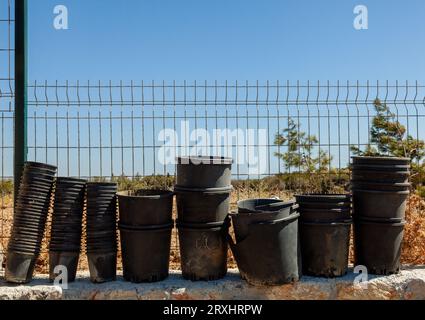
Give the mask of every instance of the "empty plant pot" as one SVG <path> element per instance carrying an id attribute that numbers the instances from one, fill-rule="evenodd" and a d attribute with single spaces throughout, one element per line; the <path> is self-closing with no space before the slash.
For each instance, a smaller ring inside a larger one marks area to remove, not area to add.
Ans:
<path id="1" fill-rule="evenodd" d="M 208 156 L 190 156 L 186 157 L 177 157 L 177 174 L 176 183 L 178 187 L 195 188 L 219 188 L 228 187 L 231 183 L 231 167 L 233 162 L 232 158 Z"/>
<path id="2" fill-rule="evenodd" d="M 241 276 L 253 285 L 279 285 L 298 281 L 301 276 L 301 257 L 298 230 L 298 220 L 299 214 L 295 213 L 284 218 L 272 221 L 260 222 L 254 222 L 249 225 L 249 234 L 241 241 L 236 241 L 236 243 L 229 237 L 230 246 L 238 266 Z"/>
<path id="3" fill-rule="evenodd" d="M 355 260 L 355 265 L 365 265 L 368 273 L 382 275 L 386 275 L 398 273 L 400 268 L 401 247 L 403 238 L 405 221 L 396 223 L 371 221 L 362 219 L 358 219 L 354 221 L 354 238 Z"/>
<path id="4" fill-rule="evenodd" d="M 138 226 L 161 225 L 169 223 L 172 219 L 173 196 L 173 192 L 165 190 L 138 190 L 136 191 L 126 191 L 118 193 L 119 212 L 120 222 L 125 225 Z"/>
<path id="5" fill-rule="evenodd" d="M 376 157 L 368 156 L 355 156 L 351 158 L 354 165 L 409 165 L 411 161 L 411 159 L 410 158 L 398 157 L 384 157 L 380 156 Z"/>
<path id="6" fill-rule="evenodd" d="M 37 259 L 37 255 L 33 254 L 29 254 L 12 251 L 8 251 L 7 256 L 6 264 L 5 277 L 6 281 L 11 283 L 22 284 L 29 283 L 32 279 L 34 271 L 35 264 Z"/>
<path id="7" fill-rule="evenodd" d="M 77 270 L 79 257 L 79 252 L 57 252 L 49 251 L 49 277 L 50 281 L 54 281 L 58 276 L 64 276 L 63 271 L 64 273 L 63 267 L 66 271 L 66 278 L 68 282 L 74 282 L 76 277 Z M 56 269 L 57 266 L 61 266 L 60 267 Z"/>
<path id="8" fill-rule="evenodd" d="M 259 222 L 264 222 L 277 220 L 288 217 L 293 214 L 297 213 L 298 205 L 293 201 L 282 202 L 281 200 L 267 199 L 249 199 L 249 200 L 238 201 L 238 213 L 232 213 L 231 215 L 233 227 L 236 239 L 238 242 L 243 240 L 249 233 L 249 227 L 252 223 Z"/>
<path id="9" fill-rule="evenodd" d="M 177 224 L 179 239 L 181 259 L 181 265 L 183 278 L 194 281 L 208 281 L 221 279 L 227 274 L 227 257 L 228 245 L 227 240 L 228 234 L 229 222 L 227 219 L 224 223 L 220 223 L 215 228 L 208 224 L 206 228 L 198 224 L 191 224 L 178 222 Z"/>
<path id="10" fill-rule="evenodd" d="M 177 187 L 176 185 L 175 189 L 178 215 L 179 221 L 183 222 L 192 223 L 223 222 L 226 218 L 229 212 L 231 187 L 208 189 L 192 189 Z"/>
<path id="11" fill-rule="evenodd" d="M 145 282 L 154 282 L 163 280 L 169 276 L 169 262 L 171 242 L 171 234 L 173 227 L 173 222 L 165 225 L 158 225 L 143 227 L 126 226 L 121 224 L 119 226 L 121 238 L 122 259 L 123 267 L 123 276 L 125 280 L 136 283 Z"/>
<path id="12" fill-rule="evenodd" d="M 300 228 L 300 236 L 302 259 L 302 264 L 303 274 L 312 276 L 327 277 L 336 277 L 345 275 L 347 273 L 348 265 L 349 243 L 352 220 L 346 220 L 341 222 L 320 223 L 310 222 L 301 222 L 299 226 Z"/>
<path id="13" fill-rule="evenodd" d="M 353 193 L 353 216 L 357 218 L 374 218 L 397 219 L 400 221 L 404 219 L 405 215 L 406 205 L 409 191 L 384 191 L 364 190 L 356 189 L 352 191 Z"/>
<path id="14" fill-rule="evenodd" d="M 116 280 L 116 264 L 117 256 L 116 252 L 105 252 L 98 253 L 88 252 L 87 255 L 89 267 L 90 275 L 90 281 L 94 283 L 102 283 Z"/>

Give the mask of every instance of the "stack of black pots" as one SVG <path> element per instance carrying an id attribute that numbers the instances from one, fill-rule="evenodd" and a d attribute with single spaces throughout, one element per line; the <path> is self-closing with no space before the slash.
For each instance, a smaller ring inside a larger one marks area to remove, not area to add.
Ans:
<path id="1" fill-rule="evenodd" d="M 230 239 L 230 246 L 238 266 L 241 276 L 252 285 L 278 285 L 298 281 L 301 276 L 301 259 L 298 232 L 298 219 L 299 215 L 295 201 L 284 202 L 276 199 L 250 199 L 238 202 L 238 212 L 231 215 L 236 242 Z"/>
<path id="2" fill-rule="evenodd" d="M 25 162 L 17 197 L 15 200 L 15 207 L 13 227 L 8 247 L 7 259 L 5 276 L 8 282 L 17 283 L 27 283 L 31 281 L 33 274 L 35 263 L 40 252 L 43 237 L 48 213 L 52 204 L 52 195 L 55 175 L 57 167 L 45 164 L 33 162 Z"/>
<path id="3" fill-rule="evenodd" d="M 406 158 L 386 157 L 353 157 L 352 166 L 352 178 L 351 185 L 353 196 L 353 208 L 355 248 L 355 264 L 366 266 L 369 273 L 383 275 L 397 273 L 400 268 L 401 247 L 405 222 L 405 211 L 410 188 L 409 178 L 410 172 L 410 159 Z"/>
<path id="4" fill-rule="evenodd" d="M 232 159 L 223 157 L 201 157 L 177 157 L 177 183 L 175 187 L 178 215 L 178 220 L 177 224 L 181 257 L 182 274 L 184 278 L 194 281 L 201 280 L 216 280 L 224 277 L 227 272 L 228 231 L 229 225 L 228 213 L 232 188 L 231 183 L 231 173 Z"/>
<path id="5" fill-rule="evenodd" d="M 352 223 L 351 212 L 351 196 L 346 194 L 332 194 L 328 195 L 318 194 L 309 194 L 307 195 L 297 195 L 296 198 L 299 205 L 300 219 L 299 223 L 303 274 L 312 276 L 333 277 L 344 276 L 347 272 L 348 268 L 349 246 L 351 227 Z"/>
<path id="6" fill-rule="evenodd" d="M 123 275 L 125 280 L 136 283 L 161 281 L 168 277 L 169 273 L 169 260 L 171 244 L 171 235 L 174 224 L 172 218 L 173 196 L 173 192 L 165 190 L 139 190 L 135 191 L 126 191 L 118 193 L 119 213 L 119 227 L 121 238 L 122 259 L 123 265 Z"/>
<path id="7" fill-rule="evenodd" d="M 75 281 L 81 245 L 82 221 L 85 199 L 86 180 L 64 177 L 60 177 L 56 179 L 55 195 L 55 199 L 52 216 L 52 224 L 50 236 L 49 253 L 49 268 L 50 280 L 53 281 L 63 271 L 56 266 L 66 267 L 68 283 Z"/>
<path id="8" fill-rule="evenodd" d="M 86 228 L 86 249 L 88 260 L 90 275 L 90 280 L 94 283 L 99 283 L 116 280 L 117 241 L 117 231 L 116 227 L 117 211 L 117 203 L 116 199 L 117 183 L 101 183 L 91 182 L 87 183 L 86 194 L 87 192 Z"/>

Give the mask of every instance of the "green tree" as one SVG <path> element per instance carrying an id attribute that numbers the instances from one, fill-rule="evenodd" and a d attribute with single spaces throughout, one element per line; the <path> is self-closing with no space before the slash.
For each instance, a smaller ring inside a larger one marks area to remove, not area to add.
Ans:
<path id="1" fill-rule="evenodd" d="M 385 155 L 410 158 L 412 160 L 411 167 L 411 180 L 413 185 L 417 190 L 419 194 L 425 195 L 425 187 L 423 186 L 425 182 L 425 164 L 423 160 L 425 156 L 425 141 L 417 139 L 407 134 L 406 127 L 399 122 L 395 114 L 390 111 L 389 107 L 378 99 L 375 99 L 374 104 L 376 115 L 373 119 L 372 126 L 370 131 L 371 141 L 374 145 L 368 145 L 364 151 L 352 145 L 351 149 L 355 155 L 370 156 L 378 156 Z"/>
<path id="2" fill-rule="evenodd" d="M 410 135 L 406 135 L 406 127 L 399 122 L 395 114 L 390 111 L 389 107 L 378 99 L 374 100 L 374 105 L 376 112 L 376 116 L 373 118 L 372 125 L 370 132 L 372 145 L 373 144 L 377 146 L 368 145 L 364 151 L 354 146 L 351 147 L 352 152 L 357 155 L 372 156 L 387 155 L 401 157 L 407 157 L 418 162 L 425 156 L 425 143 L 421 140 L 415 139 Z"/>
<path id="3" fill-rule="evenodd" d="M 308 135 L 304 132 L 300 131 L 300 125 L 296 123 L 292 118 L 289 118 L 288 123 L 288 127 L 281 133 L 276 134 L 274 143 L 278 146 L 287 147 L 287 151 L 282 153 L 277 151 L 274 155 L 283 160 L 286 171 L 289 171 L 294 168 L 299 170 L 301 172 L 306 172 L 310 173 L 317 172 L 323 172 L 328 171 L 332 157 L 320 148 L 316 157 L 312 155 L 314 146 L 318 143 L 317 137 L 313 135 Z"/>

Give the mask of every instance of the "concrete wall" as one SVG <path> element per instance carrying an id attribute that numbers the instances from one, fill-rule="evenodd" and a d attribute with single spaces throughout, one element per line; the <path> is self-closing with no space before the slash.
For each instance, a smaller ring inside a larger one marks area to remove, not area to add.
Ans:
<path id="1" fill-rule="evenodd" d="M 82 299 L 86 300 L 103 299 L 139 299 L 143 300 L 162 299 L 173 300 L 208 299 L 313 299 L 327 300 L 344 299 L 392 299 L 396 300 L 409 299 L 420 299 L 425 300 L 425 266 L 417 266 L 413 268 L 407 268 L 398 275 L 384 276 L 370 276 L 366 287 L 353 284 L 356 275 L 351 272 L 346 276 L 335 279 L 328 279 L 305 277 L 298 283 L 288 285 L 269 287 L 254 287 L 241 280 L 236 270 L 230 270 L 228 275 L 224 280 L 209 282 L 194 282 L 183 280 L 179 272 L 172 272 L 171 276 L 165 281 L 151 284 L 133 284 L 125 282 L 119 276 L 118 281 L 96 285 L 89 283 L 88 274 L 80 274 L 77 281 L 70 284 L 67 290 L 51 285 L 47 280 L 47 276 L 39 276 L 30 284 L 21 286 L 7 284 L 4 280 L 0 280 L 0 299 L 50 299 L 63 300 Z"/>

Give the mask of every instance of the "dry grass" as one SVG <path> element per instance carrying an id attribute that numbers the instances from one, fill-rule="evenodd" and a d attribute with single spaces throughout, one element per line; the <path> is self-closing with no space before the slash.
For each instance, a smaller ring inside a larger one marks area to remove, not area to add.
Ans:
<path id="1" fill-rule="evenodd" d="M 406 264 L 412 264 L 416 265 L 425 264 L 425 200 L 417 195 L 412 195 L 409 200 L 406 215 L 406 224 L 402 254 L 402 262 Z M 238 188 L 232 193 L 231 202 L 231 210 L 236 210 L 236 203 L 238 199 L 279 197 L 281 199 L 290 199 L 294 194 L 277 189 L 273 190 L 254 190 L 247 188 Z M 8 196 L 1 198 L 1 218 L 0 223 L 2 238 L 1 236 L 0 251 L 5 252 L 13 221 L 12 199 Z M 180 269 L 180 262 L 177 231 L 174 228 L 172 236 L 171 256 L 170 265 L 172 269 Z M 36 272 L 41 273 L 48 273 L 48 256 L 47 249 L 49 222 L 46 233 L 43 245 L 43 251 L 38 260 L 36 268 Z M 79 270 L 87 270 L 88 266 L 85 254 L 80 256 Z M 237 267 L 234 259 L 229 249 L 229 257 L 228 259 L 229 267 Z M 120 252 L 118 252 L 118 270 L 122 269 Z M 350 256 L 350 262 L 353 258 L 353 251 L 351 245 Z"/>

